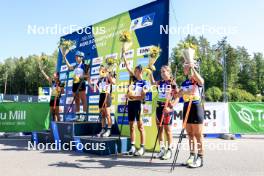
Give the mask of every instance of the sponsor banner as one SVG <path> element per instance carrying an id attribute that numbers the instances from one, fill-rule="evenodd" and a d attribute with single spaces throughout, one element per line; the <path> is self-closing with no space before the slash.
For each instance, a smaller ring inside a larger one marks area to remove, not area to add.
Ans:
<path id="1" fill-rule="evenodd" d="M 146 58 L 140 58 L 137 60 L 137 64 L 135 65 L 142 65 L 143 67 L 147 67 L 149 63 L 149 58 L 145 57 Z"/>
<path id="2" fill-rule="evenodd" d="M 94 104 L 99 103 L 99 95 L 93 95 L 91 96 L 90 94 L 89 99 L 89 104 L 92 104 L 90 103 Z"/>
<path id="3" fill-rule="evenodd" d="M 126 102 L 126 94 L 118 94 L 118 103 L 122 103 Z"/>
<path id="4" fill-rule="evenodd" d="M 49 87 L 39 87 L 38 90 L 38 95 L 41 96 L 50 96 L 51 94 L 51 88 Z"/>
<path id="5" fill-rule="evenodd" d="M 73 80 L 71 79 L 72 80 L 68 80 L 67 88 L 68 87 L 72 87 L 73 85 Z"/>
<path id="6" fill-rule="evenodd" d="M 129 80 L 129 73 L 127 72 L 120 72 L 119 75 L 119 80 L 121 81 L 125 81 Z"/>
<path id="7" fill-rule="evenodd" d="M 118 116 L 118 124 L 121 125 L 122 123 L 122 119 L 123 121 L 123 125 L 128 125 L 129 124 L 128 117 L 126 116 L 122 117 L 124 116 Z"/>
<path id="8" fill-rule="evenodd" d="M 67 65 L 62 65 L 60 69 L 60 72 L 68 71 L 68 69 Z"/>
<path id="9" fill-rule="evenodd" d="M 90 122 L 98 122 L 99 120 L 99 114 L 97 115 L 89 115 L 88 120 Z"/>
<path id="10" fill-rule="evenodd" d="M 89 113 L 93 114 L 98 113 L 99 113 L 99 109 L 98 105 L 90 105 L 89 107 L 89 111 L 88 109 Z"/>
<path id="11" fill-rule="evenodd" d="M 229 125 L 228 108 L 228 104 L 226 103 L 205 103 L 205 107 L 204 126 L 204 133 L 207 134 L 229 133 Z M 182 128 L 183 110 L 183 104 L 181 103 L 175 107 L 175 111 L 173 119 L 173 134 L 178 134 L 180 133 Z"/>
<path id="12" fill-rule="evenodd" d="M 115 114 L 116 112 L 115 107 L 116 109 L 115 105 L 112 105 L 110 108 L 110 113 Z"/>
<path id="13" fill-rule="evenodd" d="M 72 87 L 67 87 L 66 90 L 66 94 L 69 95 L 67 96 L 72 95 Z"/>
<path id="14" fill-rule="evenodd" d="M 64 113 L 64 106 L 59 106 L 59 113 Z"/>
<path id="15" fill-rule="evenodd" d="M 152 92 L 147 92 L 145 97 L 145 101 L 152 101 Z"/>
<path id="16" fill-rule="evenodd" d="M 1 103 L 0 110 L 0 132 L 27 132 L 40 131 L 49 129 L 49 107 L 48 103 L 28 103 L 22 102 L 24 103 Z"/>
<path id="17" fill-rule="evenodd" d="M 127 112 L 128 114 L 128 110 L 127 106 L 123 105 L 118 105 L 118 109 L 117 112 L 120 113 L 124 113 L 124 109 L 126 114 Z"/>
<path id="18" fill-rule="evenodd" d="M 99 65 L 103 63 L 103 57 L 99 57 L 92 59 L 92 65 Z"/>
<path id="19" fill-rule="evenodd" d="M 64 73 L 60 73 L 60 75 L 59 76 L 61 77 L 59 77 L 61 81 L 62 80 L 68 79 L 67 78 L 67 73 L 65 71 Z"/>
<path id="20" fill-rule="evenodd" d="M 134 57 L 134 49 L 130 49 L 132 50 L 129 50 L 124 53 L 124 57 L 127 59 L 135 58 Z M 121 52 L 120 55 L 121 57 Z"/>
<path id="21" fill-rule="evenodd" d="M 152 117 L 150 116 L 143 116 L 142 118 L 143 124 L 144 126 L 151 127 L 152 125 Z"/>
<path id="22" fill-rule="evenodd" d="M 229 103 L 229 107 L 230 125 L 230 132 L 233 133 L 264 133 L 264 103 Z"/>
<path id="23" fill-rule="evenodd" d="M 152 114 L 152 104 L 144 104 L 142 109 L 142 113 L 145 114 Z"/>
<path id="24" fill-rule="evenodd" d="M 154 25 L 153 24 L 155 13 L 150 13 L 152 14 L 147 14 L 141 17 L 134 19 L 131 21 L 130 30 L 134 30 L 144 28 L 150 26 Z"/>
<path id="25" fill-rule="evenodd" d="M 91 81 L 91 84 L 97 84 L 98 81 L 100 77 L 99 75 L 94 75 L 90 77 Z"/>
<path id="26" fill-rule="evenodd" d="M 137 49 L 137 56 L 141 56 L 148 55 L 151 47 L 153 46 L 144 46 L 146 47 L 141 47 Z"/>
<path id="27" fill-rule="evenodd" d="M 119 66 L 119 68 L 120 72 L 122 70 L 126 70 L 126 67 L 124 61 L 122 61 Z M 128 67 L 131 69 L 133 69 L 133 60 L 127 60 Z"/>
<path id="28" fill-rule="evenodd" d="M 70 71 L 69 74 L 69 79 L 73 78 L 74 74 L 74 71 Z"/>
<path id="29" fill-rule="evenodd" d="M 75 97 L 67 97 L 66 100 L 66 104 L 68 104 L 68 105 L 72 103 L 74 98 Z M 75 105 L 75 102 L 74 103 Z"/>
<path id="30" fill-rule="evenodd" d="M 91 75 L 99 74 L 99 70 L 100 66 L 95 66 L 97 67 L 92 67 L 91 70 Z"/>

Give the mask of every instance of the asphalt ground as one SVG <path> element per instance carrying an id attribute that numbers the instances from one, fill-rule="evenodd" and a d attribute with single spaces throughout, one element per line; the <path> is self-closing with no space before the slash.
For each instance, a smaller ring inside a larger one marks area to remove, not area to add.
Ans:
<path id="1" fill-rule="evenodd" d="M 40 151 L 28 150 L 29 137 L 18 137 L 0 138 L 0 161 L 1 175 L 6 176 L 76 176 L 89 175 L 118 176 L 122 175 L 126 176 L 133 175 L 145 176 L 168 175 L 191 176 L 239 176 L 243 175 L 248 176 L 264 176 L 264 136 L 246 136 L 235 140 L 211 139 L 205 139 L 205 150 L 204 167 L 195 169 L 190 169 L 181 165 L 187 158 L 189 154 L 187 142 L 187 139 L 183 139 L 183 141 L 179 156 L 174 172 L 170 174 L 170 168 L 172 160 L 162 161 L 155 158 L 151 164 L 149 161 L 152 153 L 148 153 L 143 157 L 133 157 L 118 155 L 119 156 L 114 155 L 105 157 L 93 155 L 85 153 L 79 153 L 71 151 L 52 151 L 48 150 L 44 151 Z M 174 138 L 177 144 L 178 139 Z"/>

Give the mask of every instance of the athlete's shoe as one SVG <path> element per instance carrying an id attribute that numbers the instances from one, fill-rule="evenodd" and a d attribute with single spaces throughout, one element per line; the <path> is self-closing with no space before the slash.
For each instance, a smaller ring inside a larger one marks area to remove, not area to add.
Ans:
<path id="1" fill-rule="evenodd" d="M 203 158 L 199 156 L 197 156 L 194 161 L 194 162 L 188 165 L 189 168 L 194 168 L 203 167 Z"/>
<path id="2" fill-rule="evenodd" d="M 135 156 L 143 156 L 145 153 L 145 149 L 142 145 L 139 150 L 135 153 Z"/>
<path id="3" fill-rule="evenodd" d="M 187 167 L 188 165 L 193 164 L 193 163 L 195 159 L 195 154 L 190 154 L 189 158 L 187 159 L 186 163 Z"/>
<path id="4" fill-rule="evenodd" d="M 127 154 L 130 155 L 135 155 L 135 154 L 137 151 L 134 145 L 132 145 L 130 150 L 129 150 Z"/>
<path id="5" fill-rule="evenodd" d="M 102 129 L 97 135 L 97 137 L 102 137 L 102 136 L 106 131 L 103 127 Z"/>
<path id="6" fill-rule="evenodd" d="M 160 152 L 154 155 L 154 158 L 160 158 L 161 159 L 165 154 L 165 149 L 163 146 L 160 150 Z"/>
<path id="7" fill-rule="evenodd" d="M 79 122 L 84 122 L 85 120 L 86 114 L 79 114 L 78 118 L 75 120 Z"/>
<path id="8" fill-rule="evenodd" d="M 111 134 L 111 129 L 107 129 L 105 133 L 102 134 L 102 137 L 109 137 Z"/>
<path id="9" fill-rule="evenodd" d="M 165 154 L 161 159 L 164 160 L 168 160 L 172 158 L 172 150 L 169 148 Z"/>

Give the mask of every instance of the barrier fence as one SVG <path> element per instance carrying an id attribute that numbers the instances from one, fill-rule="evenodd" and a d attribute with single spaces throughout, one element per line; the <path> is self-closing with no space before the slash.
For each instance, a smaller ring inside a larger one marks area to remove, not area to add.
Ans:
<path id="1" fill-rule="evenodd" d="M 215 103 L 205 103 L 205 108 L 204 133 L 206 134 L 241 133 L 249 133 L 259 134 L 264 133 L 264 103 L 240 103 L 236 102 L 224 103 Z M 5 102 L 0 104 L 0 132 L 25 132 L 38 131 L 45 130 L 49 128 L 49 107 L 48 103 L 24 103 L 20 102 L 8 103 Z M 179 134 L 182 127 L 182 108 L 183 104 L 179 104 L 175 109 L 175 113 L 172 126 L 174 135 Z M 144 124 L 146 128 L 156 128 L 155 123 L 155 116 L 151 116 L 153 117 L 144 118 Z"/>

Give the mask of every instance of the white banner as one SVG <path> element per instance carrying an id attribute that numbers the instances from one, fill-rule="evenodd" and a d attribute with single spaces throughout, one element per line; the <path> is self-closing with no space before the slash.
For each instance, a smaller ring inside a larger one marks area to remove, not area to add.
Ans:
<path id="1" fill-rule="evenodd" d="M 228 104 L 226 103 L 205 103 L 205 110 L 204 129 L 204 134 L 214 134 L 225 133 L 229 133 L 229 125 L 228 108 Z M 183 104 L 181 103 L 175 107 L 176 113 L 173 120 L 172 127 L 173 135 L 178 134 L 180 134 L 180 132 L 182 128 L 183 108 Z"/>

